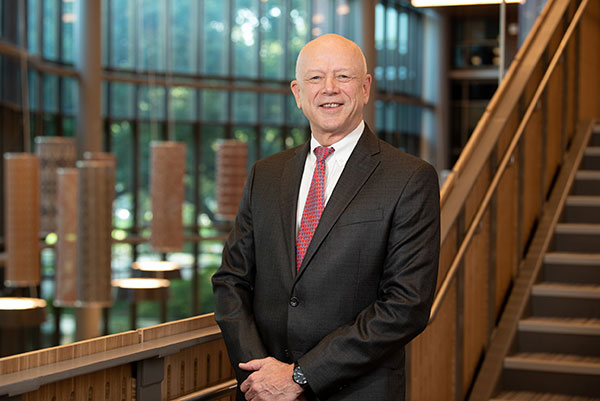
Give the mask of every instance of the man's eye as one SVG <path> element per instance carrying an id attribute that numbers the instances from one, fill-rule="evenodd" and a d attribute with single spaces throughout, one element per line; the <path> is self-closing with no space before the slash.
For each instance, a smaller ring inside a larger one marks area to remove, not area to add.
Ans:
<path id="1" fill-rule="evenodd" d="M 338 79 L 341 80 L 347 80 L 351 79 L 351 77 L 347 75 L 341 74 L 342 75 L 338 75 Z"/>
<path id="2" fill-rule="evenodd" d="M 322 77 L 318 76 L 312 76 L 314 77 L 310 77 L 309 80 L 312 81 L 317 81 Z"/>

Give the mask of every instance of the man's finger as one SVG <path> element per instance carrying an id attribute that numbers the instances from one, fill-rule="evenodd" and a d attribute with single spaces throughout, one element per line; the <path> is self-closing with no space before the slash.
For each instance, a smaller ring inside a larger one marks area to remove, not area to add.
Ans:
<path id="1" fill-rule="evenodd" d="M 243 370 L 250 371 L 258 370 L 265 364 L 266 358 L 264 359 L 257 359 L 249 361 L 245 363 L 239 363 L 239 368 Z"/>

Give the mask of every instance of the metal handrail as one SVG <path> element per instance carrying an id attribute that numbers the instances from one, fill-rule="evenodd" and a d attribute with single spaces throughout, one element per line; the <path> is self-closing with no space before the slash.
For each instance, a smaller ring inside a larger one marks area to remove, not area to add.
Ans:
<path id="1" fill-rule="evenodd" d="M 439 289 L 434 300 L 430 314 L 429 325 L 433 322 L 439 311 L 442 302 L 445 298 L 459 268 L 460 264 L 488 206 L 507 167 L 531 117 L 551 76 L 563 53 L 565 48 L 571 37 L 587 5 L 589 0 L 583 0 L 580 4 L 555 53 L 532 99 L 529 104 L 525 113 L 509 146 L 506 151 L 498 168 L 465 236 Z"/>

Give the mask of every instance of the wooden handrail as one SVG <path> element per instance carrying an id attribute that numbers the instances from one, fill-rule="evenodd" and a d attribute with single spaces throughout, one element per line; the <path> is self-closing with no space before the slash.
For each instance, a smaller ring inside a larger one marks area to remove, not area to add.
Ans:
<path id="1" fill-rule="evenodd" d="M 235 393 L 237 386 L 237 379 L 233 379 L 223 383 L 201 390 L 197 392 L 186 395 L 175 399 L 172 401 L 212 401 Z"/>
<path id="2" fill-rule="evenodd" d="M 510 107 L 502 107 L 516 104 L 527 82 L 527 76 L 531 74 L 532 63 L 526 63 L 524 58 L 537 60 L 546 46 L 535 42 L 542 33 L 545 23 L 554 16 L 554 23 L 558 23 L 563 14 L 569 2 L 565 1 L 548 2 L 533 27 L 487 107 L 451 172 L 452 181 L 444 184 L 440 195 L 442 208 L 441 215 L 441 242 L 444 242 L 450 229 L 458 216 L 468 193 L 477 179 L 477 174 L 488 158 L 506 122 Z M 547 42 L 550 38 L 541 38 Z M 521 69 L 526 69 L 525 74 Z M 492 111 L 495 115 L 491 116 Z"/>
<path id="3" fill-rule="evenodd" d="M 5 395 L 11 396 L 36 391 L 45 385 L 96 372 L 156 358 L 163 358 L 183 352 L 188 349 L 222 339 L 221 332 L 214 319 L 213 314 L 207 314 L 174 322 L 97 338 L 57 347 L 48 348 L 0 359 L 0 399 Z M 223 390 L 222 386 L 212 386 L 212 390 L 219 392 Z M 222 363 L 228 363 L 225 358 Z M 230 377 L 224 378 L 229 381 Z"/>
<path id="4" fill-rule="evenodd" d="M 551 76 L 584 12 L 589 0 L 583 0 L 580 4 L 548 67 L 533 96 L 521 121 L 483 198 L 461 244 L 439 289 L 434 300 L 430 314 L 429 325 L 433 322 L 449 289 L 451 284 L 455 277 L 464 256 L 487 208 L 508 166 L 516 148 L 520 141 L 527 125 L 544 91 Z M 469 153 L 475 152 L 476 145 L 472 145 L 469 149 Z M 485 125 L 486 119 L 478 123 L 478 127 Z M 458 171 L 467 168 L 460 165 Z M 510 69 L 513 74 L 514 69 Z M 478 138 L 475 138 L 475 144 Z M 489 114 L 485 117 L 489 118 Z"/>

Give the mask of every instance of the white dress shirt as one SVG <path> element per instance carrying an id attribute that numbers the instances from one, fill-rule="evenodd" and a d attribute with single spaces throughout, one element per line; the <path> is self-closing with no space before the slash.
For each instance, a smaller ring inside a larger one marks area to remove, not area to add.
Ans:
<path id="1" fill-rule="evenodd" d="M 326 160 L 325 190 L 324 195 L 326 204 L 334 189 L 343 171 L 344 167 L 356 145 L 364 129 L 364 121 L 362 121 L 354 130 L 337 142 L 331 145 L 335 150 Z M 310 187 L 316 164 L 316 157 L 314 153 L 314 149 L 321 146 L 315 138 L 311 134 L 310 151 L 307 156 L 304 169 L 298 197 L 298 203 L 296 225 L 296 232 L 297 234 L 300 226 L 304 208 Z"/>

